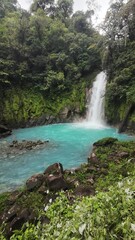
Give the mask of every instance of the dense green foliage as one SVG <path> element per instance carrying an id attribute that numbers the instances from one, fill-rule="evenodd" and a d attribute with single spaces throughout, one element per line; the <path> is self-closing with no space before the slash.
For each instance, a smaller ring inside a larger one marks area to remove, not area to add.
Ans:
<path id="1" fill-rule="evenodd" d="M 90 198 L 86 197 L 81 200 L 76 201 L 72 206 L 67 198 L 63 195 L 59 198 L 56 201 L 48 210 L 47 214 L 51 219 L 51 223 L 45 226 L 39 223 L 36 227 L 32 225 L 28 225 L 26 230 L 16 234 L 10 238 L 13 240 L 18 239 L 24 239 L 28 240 L 37 239 L 49 239 L 66 240 L 70 239 L 74 240 L 89 239 L 93 240 L 102 239 L 117 239 L 132 240 L 134 239 L 135 227 L 134 220 L 135 222 L 134 203 L 134 195 L 135 187 L 134 182 L 135 178 L 129 178 L 123 181 L 122 181 L 116 186 L 110 188 L 108 193 L 98 193 L 96 197 Z"/>
<path id="2" fill-rule="evenodd" d="M 6 202 L 9 196 L 9 193 L 5 193 L 1 195 L 0 196 L 0 214 L 6 207 Z"/>
<path id="3" fill-rule="evenodd" d="M 19 8 L 16 0 L 0 0 L 0 51 L 1 57 L 0 62 L 1 66 L 0 71 L 0 85 L 1 91 L 0 120 L 4 123 L 8 124 L 11 122 L 19 125 L 21 122 L 41 116 L 43 114 L 51 114 L 56 116 L 59 113 L 54 111 L 56 105 L 60 111 L 66 106 L 67 97 L 63 97 L 71 94 L 76 91 L 76 85 L 85 91 L 86 85 L 90 86 L 87 81 L 87 76 L 89 76 L 95 71 L 101 69 L 101 55 L 103 68 L 107 70 L 108 77 L 108 81 L 106 97 L 106 116 L 110 124 L 117 124 L 123 120 L 129 107 L 135 104 L 135 38 L 135 4 L 134 0 L 130 0 L 126 3 L 122 0 L 115 1 L 110 7 L 106 15 L 105 21 L 102 27 L 106 35 L 101 37 L 97 31 L 93 28 L 91 19 L 94 12 L 92 8 L 85 12 L 81 11 L 73 12 L 73 0 L 60 0 L 56 2 L 53 0 L 34 0 L 31 6 L 31 11 L 29 12 Z M 20 101 L 21 109 L 21 113 L 16 114 L 14 105 L 8 96 L 9 88 L 12 95 L 16 92 L 20 92 L 22 88 L 21 96 L 24 96 L 23 91 L 29 88 L 28 106 L 33 100 L 33 96 L 39 96 L 38 102 L 42 102 L 36 111 L 32 106 L 29 115 L 26 111 L 25 104 L 25 98 L 21 97 Z M 129 121 L 135 123 L 135 115 L 133 110 Z M 83 115 L 85 107 L 85 100 L 84 100 L 80 111 Z M 76 95 L 76 104 L 84 97 Z M 60 97 L 61 107 L 53 102 L 58 103 Z M 7 105 L 5 102 L 7 100 L 10 111 L 7 110 Z M 72 100 L 69 105 L 73 110 Z M 49 103 L 49 110 L 45 106 Z"/>
<path id="4" fill-rule="evenodd" d="M 1 111 L 6 122 L 10 121 L 10 126 L 20 126 L 22 122 L 27 122 L 28 119 L 37 119 L 41 116 L 45 114 L 46 114 L 46 117 L 51 115 L 57 118 L 58 117 L 60 112 L 61 112 L 67 107 L 72 110 L 78 109 L 78 111 L 84 113 L 85 109 L 85 93 L 86 83 L 83 78 L 82 81 L 79 83 L 75 85 L 73 83 L 71 91 L 69 92 L 62 92 L 58 96 L 56 95 L 51 95 L 47 97 L 43 95 L 40 91 L 35 91 L 32 89 L 26 89 L 25 87 L 21 88 L 20 87 L 16 88 L 8 89 L 5 91 L 4 96 L 1 100 Z"/>
<path id="5" fill-rule="evenodd" d="M 73 91 L 75 85 L 81 84 L 82 78 L 93 73 L 96 69 L 100 69 L 101 65 L 100 52 L 100 36 L 93 28 L 90 22 L 91 15 L 87 12 L 85 13 L 80 11 L 73 14 L 73 0 L 59 0 L 56 5 L 54 1 L 34 1 L 31 7 L 32 14 L 19 8 L 15 8 L 15 4 L 13 3 L 14 8 L 7 8 L 7 2 L 2 3 L 6 10 L 4 14 L 1 14 L 0 23 L 0 51 L 1 57 L 0 61 L 1 65 L 0 74 L 0 86 L 2 90 L 1 94 L 3 99 L 9 101 L 5 95 L 8 95 L 7 90 L 16 88 L 17 93 L 22 87 L 24 90 L 33 88 L 30 94 L 41 95 L 41 98 L 48 102 L 52 98 L 58 101 L 56 97 L 61 96 L 62 100 L 64 95 Z M 1 120 L 9 122 L 13 119 L 11 115 L 8 119 L 2 114 L 5 106 L 1 106 Z M 14 110 L 11 103 L 10 108 L 14 113 Z M 36 117 L 36 112 L 32 108 L 32 110 Z M 22 105 L 25 104 L 25 99 L 23 99 Z M 13 1 L 7 1 L 11 5 Z M 14 91 L 13 89 L 12 95 L 14 95 Z M 47 112 L 45 108 L 43 112 Z M 5 115 L 9 115 L 8 111 Z"/>
<path id="6" fill-rule="evenodd" d="M 91 78 L 88 82 L 88 77 L 101 68 L 101 58 L 100 53 L 103 52 L 103 68 L 107 69 L 108 79 L 106 98 L 106 115 L 110 123 L 118 123 L 124 119 L 127 110 L 131 105 L 135 106 L 135 0 L 129 0 L 126 5 L 123 0 L 119 0 L 112 4 L 106 16 L 105 22 L 103 27 L 106 33 L 104 37 L 104 52 L 101 48 L 101 36 L 92 28 L 91 21 L 92 11 L 83 12 L 79 11 L 73 14 L 73 0 L 58 0 L 57 4 L 52 0 L 34 0 L 31 6 L 31 12 L 25 11 L 17 7 L 17 0 L 0 0 L 0 53 L 1 57 L 0 62 L 0 86 L 1 90 L 0 105 L 0 120 L 6 123 L 16 125 L 46 114 L 57 116 L 63 110 L 68 106 L 71 109 L 79 109 L 80 114 L 85 111 L 85 88 L 91 84 Z M 76 198 L 72 192 L 60 193 L 60 196 L 51 204 L 52 198 L 47 206 L 45 206 L 43 196 L 39 193 L 32 192 L 22 196 L 16 204 L 33 209 L 39 222 L 35 224 L 26 223 L 21 231 L 16 231 L 10 240 L 31 240 L 35 239 L 62 240 L 84 240 L 99 240 L 97 239 L 109 240 L 114 239 L 133 240 L 135 235 L 135 173 L 134 142 L 124 142 L 120 143 L 116 140 L 105 140 L 99 141 L 95 150 L 96 157 L 100 160 L 100 171 L 94 170 L 92 173 L 95 178 L 94 187 L 96 191 L 95 196 L 89 197 Z M 75 176 L 79 183 L 85 185 L 89 173 L 85 164 Z M 0 214 L 6 210 L 9 194 L 2 194 L 0 197 Z M 41 224 L 40 217 L 45 215 L 50 219 L 50 223 L 46 224 Z M 4 224 L 0 230 L 0 239 L 5 239 L 4 234 Z M 135 116 L 133 111 L 130 121 L 135 122 Z"/>
<path id="7" fill-rule="evenodd" d="M 109 80 L 106 97 L 106 111 L 107 117 L 110 123 L 118 123 L 124 118 L 129 106 L 135 103 L 135 37 L 134 33 L 135 23 L 135 0 L 129 0 L 125 5 L 123 0 L 119 0 L 115 2 L 117 3 L 112 4 L 106 16 L 104 27 L 103 27 L 106 33 L 106 39 L 105 43 L 107 47 L 104 54 L 104 64 L 106 69 L 107 69 Z"/>

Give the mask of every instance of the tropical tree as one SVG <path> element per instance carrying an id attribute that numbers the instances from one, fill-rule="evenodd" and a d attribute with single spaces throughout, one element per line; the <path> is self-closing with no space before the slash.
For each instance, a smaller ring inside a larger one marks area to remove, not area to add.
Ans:
<path id="1" fill-rule="evenodd" d="M 73 0 L 59 0 L 57 1 L 57 5 L 58 13 L 59 15 L 62 20 L 69 18 L 73 12 Z"/>
<path id="2" fill-rule="evenodd" d="M 11 12 L 16 10 L 17 8 L 17 0 L 0 0 L 0 18 L 3 18 L 7 12 Z"/>
<path id="3" fill-rule="evenodd" d="M 41 9 L 48 15 L 53 15 L 53 14 L 55 10 L 55 1 L 53 0 L 34 0 L 34 2 L 32 4 L 30 10 L 31 8 L 31 12 L 35 12 L 39 9 Z"/>

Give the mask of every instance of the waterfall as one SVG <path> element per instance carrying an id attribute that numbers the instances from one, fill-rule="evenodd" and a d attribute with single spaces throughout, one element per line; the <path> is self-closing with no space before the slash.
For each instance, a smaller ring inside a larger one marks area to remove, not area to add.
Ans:
<path id="1" fill-rule="evenodd" d="M 97 75 L 96 79 L 93 84 L 91 96 L 89 106 L 88 108 L 87 121 L 91 126 L 96 127 L 104 126 L 105 125 L 105 121 L 104 104 L 104 98 L 106 87 L 106 83 L 107 81 L 105 72 L 102 72 Z"/>

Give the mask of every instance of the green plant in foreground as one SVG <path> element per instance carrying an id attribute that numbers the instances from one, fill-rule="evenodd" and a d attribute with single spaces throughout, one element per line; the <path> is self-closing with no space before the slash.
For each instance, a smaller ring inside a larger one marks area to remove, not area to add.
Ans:
<path id="1" fill-rule="evenodd" d="M 4 193 L 0 194 L 0 214 L 6 207 L 6 203 L 8 199 L 9 195 L 9 193 Z"/>
<path id="2" fill-rule="evenodd" d="M 66 196 L 62 192 L 60 195 L 52 205 L 51 205 L 46 213 L 50 220 L 50 223 L 46 225 L 43 225 L 39 222 L 36 226 L 29 224 L 26 225 L 26 230 L 18 231 L 17 230 L 10 240 L 30 240 L 34 239 L 47 240 L 70 240 L 84 240 L 82 239 L 91 240 L 109 240 L 114 239 L 133 240 L 135 235 L 135 213 L 134 209 L 135 201 L 135 177 L 128 177 L 126 178 L 115 186 L 109 188 L 109 192 L 99 192 L 96 196 L 92 197 L 85 197 L 82 199 L 75 200 L 72 206 Z"/>
<path id="3" fill-rule="evenodd" d="M 25 207 L 32 209 L 36 212 L 43 208 L 43 196 L 40 194 L 36 192 L 31 192 L 27 194 L 25 194 L 20 198 L 17 200 L 17 204 L 21 206 L 22 207 L 27 208 Z"/>

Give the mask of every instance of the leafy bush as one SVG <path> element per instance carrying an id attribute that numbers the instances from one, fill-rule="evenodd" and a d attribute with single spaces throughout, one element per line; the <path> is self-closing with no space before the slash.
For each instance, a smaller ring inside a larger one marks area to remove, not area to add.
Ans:
<path id="1" fill-rule="evenodd" d="M 26 225 L 27 229 L 15 233 L 11 238 L 11 240 L 23 240 L 21 239 L 30 240 L 34 239 L 59 240 L 74 240 L 83 239 L 96 240 L 100 239 L 107 240 L 115 239 L 132 240 L 134 239 L 135 231 L 135 213 L 134 209 L 135 199 L 135 177 L 129 177 L 124 180 L 120 182 L 114 187 L 110 187 L 109 192 L 99 192 L 96 196 L 92 197 L 84 197 L 81 201 L 81 199 L 76 200 L 72 206 L 67 198 L 62 192 L 57 200 L 48 208 L 47 215 L 50 219 L 50 223 L 47 225 L 43 225 L 39 222 L 37 226 L 30 225 Z"/>
<path id="2" fill-rule="evenodd" d="M 9 195 L 9 193 L 2 193 L 4 194 L 0 194 L 0 214 L 6 207 L 6 203 L 8 199 Z"/>

